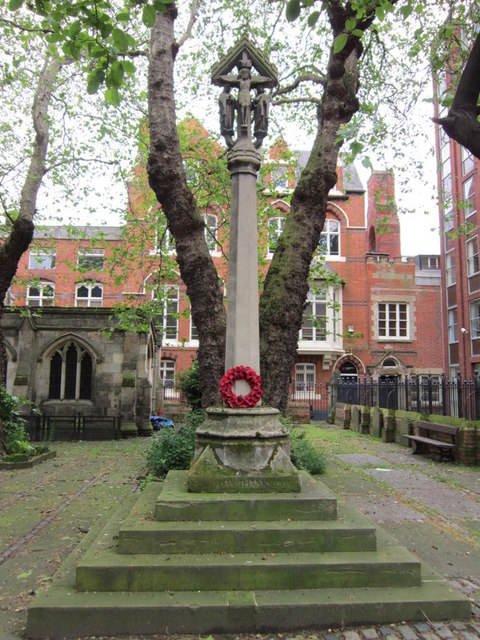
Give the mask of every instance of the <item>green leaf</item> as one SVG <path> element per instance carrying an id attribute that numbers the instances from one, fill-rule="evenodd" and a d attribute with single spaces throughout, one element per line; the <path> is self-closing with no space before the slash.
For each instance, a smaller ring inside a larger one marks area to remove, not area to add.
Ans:
<path id="1" fill-rule="evenodd" d="M 118 50 L 122 53 L 126 53 L 128 49 L 128 39 L 126 33 L 121 30 L 115 27 L 112 32 L 113 41 Z"/>
<path id="2" fill-rule="evenodd" d="M 363 149 L 363 144 L 357 141 L 353 141 L 351 144 L 351 152 L 354 159 Z"/>
<path id="3" fill-rule="evenodd" d="M 385 17 L 385 11 L 383 7 L 382 6 L 378 6 L 375 11 L 377 16 L 380 21 L 383 21 Z"/>
<path id="4" fill-rule="evenodd" d="M 413 6 L 409 4 L 408 5 L 401 7 L 401 12 L 404 19 L 406 19 L 410 16 L 413 11 Z"/>
<path id="5" fill-rule="evenodd" d="M 156 18 L 156 8 L 150 5 L 146 5 L 143 9 L 142 14 L 142 22 L 146 27 L 151 28 L 154 26 Z"/>
<path id="6" fill-rule="evenodd" d="M 300 0 L 289 0 L 286 7 L 286 17 L 289 22 L 292 22 L 296 20 L 300 14 Z"/>
<path id="7" fill-rule="evenodd" d="M 366 157 L 362 159 L 362 164 L 365 168 L 369 168 L 373 170 L 373 166 L 369 157 Z"/>
<path id="8" fill-rule="evenodd" d="M 116 15 L 117 20 L 120 22 L 129 22 L 130 19 L 130 15 L 128 11 L 124 10 L 123 10 Z"/>
<path id="9" fill-rule="evenodd" d="M 24 4 L 24 0 L 10 0 L 9 3 L 9 9 L 13 11 L 17 10 L 18 9 Z"/>
<path id="10" fill-rule="evenodd" d="M 112 87 L 106 89 L 105 93 L 105 97 L 108 103 L 112 104 L 114 106 L 118 106 L 120 103 L 120 95 L 117 88 L 112 86 Z"/>
<path id="11" fill-rule="evenodd" d="M 128 74 L 133 74 L 137 71 L 136 70 L 135 64 L 128 60 L 123 60 L 122 63 L 124 72 Z"/>
<path id="12" fill-rule="evenodd" d="M 336 54 L 340 52 L 344 49 L 348 39 L 348 34 L 344 33 L 340 33 L 334 40 L 333 47 L 335 55 Z"/>
<path id="13" fill-rule="evenodd" d="M 89 76 L 87 83 L 87 93 L 91 95 L 97 93 L 100 83 L 100 82 L 99 78 L 95 75 L 92 77 Z"/>
<path id="14" fill-rule="evenodd" d="M 153 5 L 158 13 L 165 13 L 169 4 L 171 4 L 171 0 L 154 0 Z"/>
<path id="15" fill-rule="evenodd" d="M 120 87 L 122 85 L 124 77 L 124 72 L 123 63 L 120 61 L 114 61 L 111 66 L 109 74 L 113 82 L 116 87 Z"/>
<path id="16" fill-rule="evenodd" d="M 357 22 L 355 18 L 348 18 L 345 23 L 345 29 L 350 32 L 356 27 Z"/>
<path id="17" fill-rule="evenodd" d="M 316 24 L 320 16 L 320 11 L 315 11 L 310 14 L 308 18 L 308 23 L 309 27 L 313 28 Z"/>

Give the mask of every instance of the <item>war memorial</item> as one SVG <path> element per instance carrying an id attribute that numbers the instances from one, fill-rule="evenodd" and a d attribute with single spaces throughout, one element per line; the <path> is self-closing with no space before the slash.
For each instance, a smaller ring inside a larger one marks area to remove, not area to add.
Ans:
<path id="1" fill-rule="evenodd" d="M 221 132 L 227 144 L 232 193 L 229 287 L 225 373 L 220 386 L 225 406 L 209 408 L 205 422 L 197 431 L 196 453 L 189 472 L 171 471 L 163 483 L 150 483 L 139 497 L 125 503 L 83 555 L 75 554 L 48 590 L 40 594 L 28 611 L 27 638 L 58 638 L 84 635 L 256 633 L 421 620 L 469 619 L 471 606 L 465 597 L 352 507 L 338 502 L 334 495 L 319 481 L 296 469 L 290 461 L 288 432 L 281 422 L 278 410 L 261 405 L 261 381 L 259 367 L 256 184 L 260 161 L 259 147 L 267 133 L 271 90 L 277 83 L 276 69 L 245 37 L 212 68 L 212 82 L 222 89 L 219 100 Z"/>

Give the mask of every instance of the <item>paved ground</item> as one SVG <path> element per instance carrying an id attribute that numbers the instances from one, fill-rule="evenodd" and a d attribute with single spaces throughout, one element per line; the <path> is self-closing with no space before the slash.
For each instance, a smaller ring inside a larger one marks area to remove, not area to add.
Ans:
<path id="1" fill-rule="evenodd" d="M 368 627 L 300 634 L 278 634 L 278 640 L 365 640 L 382 639 L 419 640 L 480 639 L 480 467 L 468 468 L 444 462 L 440 464 L 419 456 L 411 456 L 407 449 L 322 424 L 308 428 L 308 436 L 327 454 L 327 473 L 322 479 L 337 495 L 338 499 L 351 502 L 434 568 L 445 575 L 472 599 L 473 617 L 469 623 L 459 622 Z M 138 488 L 138 476 L 142 474 L 148 440 L 130 440 L 120 442 L 55 444 L 58 457 L 30 470 L 0 473 L 0 640 L 17 640 L 21 637 L 28 605 L 39 590 L 47 587 L 61 563 L 91 529 L 99 529 L 119 503 L 132 491 Z M 255 640 L 260 636 L 242 636 L 239 640 Z M 274 640 L 271 635 L 259 638 Z"/>

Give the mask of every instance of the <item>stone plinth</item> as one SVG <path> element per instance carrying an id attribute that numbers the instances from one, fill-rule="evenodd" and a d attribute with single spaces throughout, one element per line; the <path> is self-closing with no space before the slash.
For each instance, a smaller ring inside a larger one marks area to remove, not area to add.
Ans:
<path id="1" fill-rule="evenodd" d="M 238 409 L 212 408 L 207 410 L 207 418 L 197 431 L 195 457 L 187 476 L 187 487 L 189 492 L 223 493 L 221 492 L 238 493 L 298 492 L 300 488 L 298 472 L 290 460 L 290 445 L 288 432 L 280 421 L 280 414 L 278 410 L 266 407 L 258 407 L 251 409 Z"/>

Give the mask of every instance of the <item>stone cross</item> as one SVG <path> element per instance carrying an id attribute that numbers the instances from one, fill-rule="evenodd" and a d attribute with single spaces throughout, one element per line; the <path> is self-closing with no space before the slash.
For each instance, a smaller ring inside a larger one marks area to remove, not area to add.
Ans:
<path id="1" fill-rule="evenodd" d="M 258 172 L 261 162 L 261 155 L 257 151 L 268 131 L 268 119 L 271 94 L 266 94 L 264 89 L 275 87 L 278 81 L 275 67 L 244 37 L 212 70 L 212 82 L 222 87 L 222 92 L 219 97 L 220 117 L 220 129 L 229 149 L 227 161 L 231 177 L 230 248 L 228 282 L 229 293 L 228 297 L 225 370 L 239 365 L 248 366 L 260 374 L 259 349 L 257 219 L 256 194 Z M 239 380 L 234 388 L 237 395 L 250 392 L 248 384 Z M 232 94 L 232 88 L 237 91 L 236 96 Z M 251 91 L 257 92 L 252 99 Z M 252 123 L 254 128 L 252 137 Z"/>

